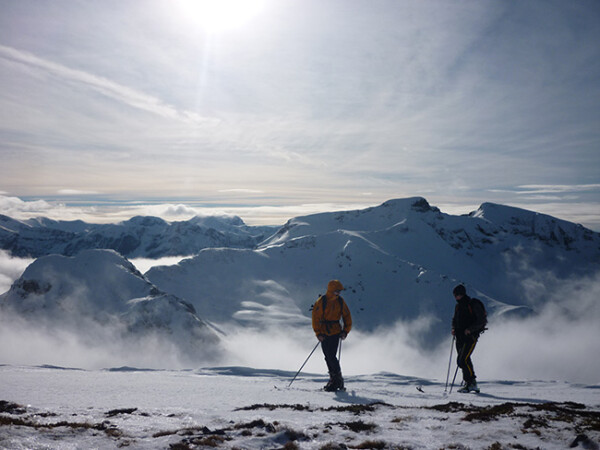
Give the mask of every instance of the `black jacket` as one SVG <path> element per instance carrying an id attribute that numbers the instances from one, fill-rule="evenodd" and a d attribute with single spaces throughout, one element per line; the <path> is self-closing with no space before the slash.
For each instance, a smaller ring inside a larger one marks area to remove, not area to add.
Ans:
<path id="1" fill-rule="evenodd" d="M 479 302 L 473 301 L 469 296 L 465 295 L 456 302 L 455 311 L 452 321 L 452 327 L 455 331 L 456 337 L 464 336 L 464 332 L 468 329 L 472 335 L 478 335 L 483 329 L 486 323 L 485 312 Z"/>

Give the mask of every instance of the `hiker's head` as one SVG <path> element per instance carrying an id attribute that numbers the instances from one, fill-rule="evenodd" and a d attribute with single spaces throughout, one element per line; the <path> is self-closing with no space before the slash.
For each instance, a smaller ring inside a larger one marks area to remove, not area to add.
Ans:
<path id="1" fill-rule="evenodd" d="M 327 293 L 331 295 L 340 295 L 340 292 L 345 289 L 344 288 L 342 284 L 339 280 L 331 280 L 328 284 L 327 289 Z"/>
<path id="2" fill-rule="evenodd" d="M 466 289 L 464 285 L 460 284 L 453 289 L 453 293 L 454 297 L 458 300 L 465 296 L 466 294 Z"/>

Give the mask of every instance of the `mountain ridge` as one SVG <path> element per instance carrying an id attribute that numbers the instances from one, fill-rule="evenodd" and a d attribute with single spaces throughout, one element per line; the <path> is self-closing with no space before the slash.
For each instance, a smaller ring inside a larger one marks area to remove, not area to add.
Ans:
<path id="1" fill-rule="evenodd" d="M 0 214 L 0 248 L 9 251 L 13 256 L 28 257 L 38 257 L 56 253 L 71 257 L 86 249 L 112 249 L 129 258 L 139 257 L 156 258 L 167 256 L 188 256 L 196 253 L 204 248 L 221 246 L 241 248 L 252 248 L 274 230 L 271 226 L 248 226 L 238 216 L 196 216 L 186 221 L 176 221 L 170 222 L 154 216 L 136 216 L 116 224 L 91 224 L 80 221 L 58 221 L 42 217 L 20 221 Z"/>
<path id="2" fill-rule="evenodd" d="M 530 211 L 486 203 L 473 213 L 457 216 L 444 213 L 421 197 L 391 200 L 367 209 L 314 214 L 294 218 L 250 248 L 220 246 L 201 248 L 195 255 L 170 266 L 155 266 L 143 275 L 121 255 L 111 250 L 85 250 L 72 257 L 52 255 L 37 259 L 0 299 L 0 303 L 20 302 L 27 307 L 29 297 L 42 304 L 70 296 L 69 279 L 93 279 L 99 306 L 111 298 L 120 306 L 122 315 L 137 308 L 133 328 L 146 324 L 160 330 L 162 317 L 175 307 L 187 315 L 192 311 L 212 329 L 226 329 L 230 326 L 266 329 L 275 328 L 310 330 L 310 308 L 330 279 L 340 279 L 346 288 L 343 294 L 351 308 L 356 330 L 370 332 L 399 324 L 417 323 L 419 328 L 415 340 L 421 345 L 434 345 L 444 338 L 454 309 L 453 287 L 459 283 L 466 284 L 469 294 L 483 299 L 490 315 L 490 326 L 508 316 L 534 314 L 560 284 L 600 270 L 600 235 L 579 225 Z M 128 223 L 163 230 L 167 222 L 156 218 L 135 217 Z M 144 309 L 152 298 L 162 298 L 150 322 L 142 320 Z M 222 223 L 219 219 L 197 218 L 195 222 Z M 233 218 L 224 227 L 239 227 L 241 222 Z M 94 266 L 94 256 L 100 254 L 104 265 Z M 115 307 L 107 303 L 104 308 L 114 312 Z M 47 273 L 51 273 L 60 283 L 50 280 Z"/>

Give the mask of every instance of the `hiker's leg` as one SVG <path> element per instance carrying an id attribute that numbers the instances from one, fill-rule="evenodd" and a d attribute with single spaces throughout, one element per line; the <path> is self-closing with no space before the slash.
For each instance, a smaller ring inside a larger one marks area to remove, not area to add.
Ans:
<path id="1" fill-rule="evenodd" d="M 466 337 L 460 340 L 460 346 L 458 345 L 459 341 L 457 338 L 457 345 L 458 357 L 457 362 L 462 371 L 463 376 L 463 380 L 467 383 L 472 382 L 476 377 L 472 361 L 471 356 L 476 346 L 477 340 L 470 337 Z"/>
<path id="2" fill-rule="evenodd" d="M 340 367 L 339 362 L 336 355 L 338 349 L 339 341 L 339 336 L 326 336 L 322 343 L 322 348 L 330 375 L 335 374 L 340 372 Z"/>

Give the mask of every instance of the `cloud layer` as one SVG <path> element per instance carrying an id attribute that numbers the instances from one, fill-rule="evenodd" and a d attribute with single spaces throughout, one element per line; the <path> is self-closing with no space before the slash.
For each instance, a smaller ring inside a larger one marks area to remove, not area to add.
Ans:
<path id="1" fill-rule="evenodd" d="M 573 202 L 596 210 L 600 201 L 598 140 L 600 57 L 598 46 L 600 9 L 596 2 L 459 3 L 448 6 L 445 1 L 383 1 L 367 6 L 364 2 L 270 1 L 246 25 L 218 33 L 206 31 L 183 17 L 180 9 L 163 0 L 154 0 L 144 5 L 112 1 L 100 4 L 59 1 L 47 6 L 27 0 L 4 5 L 0 24 L 0 80 L 5 88 L 0 96 L 0 151 L 3 159 L 0 190 L 11 196 L 100 205 L 104 202 L 148 201 L 177 204 L 195 202 L 210 206 L 283 206 L 324 203 L 363 204 L 365 192 L 378 204 L 390 198 L 424 195 L 434 204 L 455 204 L 462 208 L 490 201 L 567 211 Z"/>

